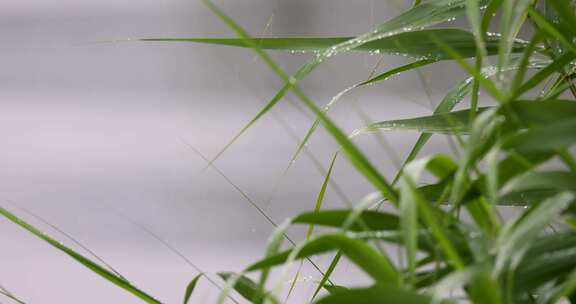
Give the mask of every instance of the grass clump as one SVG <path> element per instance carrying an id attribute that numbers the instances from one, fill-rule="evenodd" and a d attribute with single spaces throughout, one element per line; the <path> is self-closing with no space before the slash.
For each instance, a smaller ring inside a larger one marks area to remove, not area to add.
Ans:
<path id="1" fill-rule="evenodd" d="M 294 160 L 318 125 L 323 126 L 340 146 L 339 150 L 379 193 L 346 209 L 325 210 L 321 208 L 335 156 L 323 182 L 313 211 L 296 215 L 277 227 L 271 239 L 264 258 L 246 267 L 242 273 L 219 273 L 227 283 L 219 297 L 222 303 L 233 290 L 251 303 L 280 303 L 281 286 L 273 283 L 269 272 L 274 268 L 317 255 L 334 253 L 334 260 L 322 275 L 311 302 L 320 303 L 576 303 L 576 161 L 571 148 L 576 141 L 576 87 L 574 83 L 576 51 L 576 13 L 574 3 L 568 0 L 417 0 L 409 10 L 356 37 L 281 38 L 252 37 L 213 3 L 205 0 L 206 6 L 236 34 L 237 38 L 148 38 L 143 41 L 190 42 L 252 48 L 285 84 L 239 133 L 208 163 L 212 164 L 239 137 L 279 102 L 289 90 L 316 116 L 316 120 L 298 147 Z M 456 61 L 469 75 L 449 91 L 432 115 L 400 120 L 382 121 L 358 128 L 352 135 L 346 134 L 326 114 L 332 103 L 321 109 L 298 85 L 309 73 L 328 59 L 349 51 L 365 51 L 412 57 L 412 62 L 375 76 L 354 86 L 375 85 L 393 75 L 445 60 Z M 393 181 L 388 181 L 352 140 L 369 132 L 417 130 L 421 134 Z M 156 299 L 135 287 L 125 279 L 60 244 L 4 209 L 0 209 L 1 214 L 69 255 L 104 278 L 150 303 L 159 303 Z M 457 159 L 441 154 L 417 157 L 423 146 L 436 133 L 454 135 L 461 145 L 462 155 Z M 293 75 L 288 75 L 265 51 L 269 50 L 313 50 L 314 56 Z M 329 279 L 343 256 L 373 280 L 368 286 L 341 286 Z M 295 225 L 308 225 L 306 240 L 285 249 L 282 245 L 286 230 Z M 461 28 L 430 28 L 459 16 L 466 16 L 469 26 Z M 514 218 L 503 218 L 499 213 L 500 206 L 522 206 Z M 400 249 L 401 257 L 398 262 L 383 248 L 382 244 L 392 244 Z M 485 91 L 495 106 L 479 105 L 479 91 Z M 185 293 L 185 303 L 190 297 L 200 276 L 192 280 Z M 433 176 L 436 181 L 424 186 L 420 181 L 425 171 Z M 451 111 L 468 96 L 471 102 L 465 110 Z M 546 169 L 542 164 L 551 160 L 561 164 L 560 169 Z M 380 204 L 391 204 L 397 212 L 382 212 Z M 259 271 L 259 280 L 253 281 L 246 274 Z M 313 234 L 313 226 L 324 226 L 323 233 Z"/>

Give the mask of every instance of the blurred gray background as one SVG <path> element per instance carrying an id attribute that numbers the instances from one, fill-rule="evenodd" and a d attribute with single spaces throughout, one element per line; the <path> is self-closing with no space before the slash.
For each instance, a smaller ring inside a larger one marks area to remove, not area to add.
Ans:
<path id="1" fill-rule="evenodd" d="M 267 239 L 274 227 L 215 169 L 202 170 L 207 164 L 194 149 L 211 159 L 281 86 L 280 81 L 250 50 L 182 43 L 103 42 L 145 37 L 223 37 L 233 35 L 200 1 L 97 0 L 4 0 L 0 5 L 0 204 L 81 252 L 88 253 L 29 212 L 69 234 L 103 258 L 135 284 L 168 303 L 181 302 L 185 286 L 197 271 L 145 230 L 149 230 L 211 276 L 218 271 L 237 271 L 263 255 Z M 297 144 L 293 135 L 301 139 L 314 117 L 289 96 L 245 134 L 214 164 L 277 223 L 302 211 L 312 209 L 323 178 L 313 160 L 327 167 L 336 146 L 321 128 L 308 144 L 309 154 L 302 154 L 286 174 L 282 175 Z M 29 303 L 139 303 L 137 299 L 102 279 L 3 217 L 0 222 L 0 284 Z M 221 0 L 216 3 L 254 35 L 280 36 L 357 35 L 408 7 L 408 1 L 344 0 Z M 442 63 L 386 81 L 346 95 L 330 114 L 347 133 L 365 124 L 358 112 L 364 111 L 373 121 L 429 114 L 442 97 L 441 93 L 458 82 L 463 74 L 454 64 Z M 334 94 L 368 77 L 381 56 L 358 53 L 338 56 L 319 68 L 301 84 L 319 105 L 327 103 Z M 385 138 L 396 153 L 384 148 L 374 136 L 366 135 L 355 140 L 388 177 L 394 176 L 397 159 L 405 156 L 418 133 L 386 133 Z M 334 180 L 353 202 L 374 190 L 341 157 L 334 168 Z M 295 304 L 313 292 L 318 275 L 310 266 L 305 266 L 301 282 L 296 285 Z M 289 72 L 293 72 L 312 55 L 274 52 L 273 56 Z M 193 303 L 214 302 L 219 290 L 202 279 L 193 298 Z M 352 266 L 341 266 L 335 279 L 337 283 L 362 282 Z M 424 151 L 450 151 L 446 138 L 436 137 Z M 323 206 L 335 208 L 345 206 L 330 186 Z M 386 56 L 378 68 L 378 72 L 406 62 L 406 58 Z M 289 231 L 294 240 L 303 240 L 303 228 Z M 315 259 L 325 269 L 331 256 Z M 0 304 L 10 301 L 0 297 Z"/>

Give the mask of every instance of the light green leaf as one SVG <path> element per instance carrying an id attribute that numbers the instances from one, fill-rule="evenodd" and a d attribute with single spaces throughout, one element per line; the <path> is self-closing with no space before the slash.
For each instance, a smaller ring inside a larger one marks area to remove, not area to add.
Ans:
<path id="1" fill-rule="evenodd" d="M 198 281 L 204 274 L 202 273 L 200 273 L 193 278 L 187 286 L 184 297 L 183 303 L 186 304 L 188 303 L 191 296 L 196 286 Z"/>

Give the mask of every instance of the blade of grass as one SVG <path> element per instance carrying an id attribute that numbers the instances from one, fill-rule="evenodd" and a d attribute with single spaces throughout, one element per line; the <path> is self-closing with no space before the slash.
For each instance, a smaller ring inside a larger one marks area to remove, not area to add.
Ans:
<path id="1" fill-rule="evenodd" d="M 317 196 L 316 203 L 314 207 L 314 213 L 319 213 L 321 208 L 324 198 L 333 168 L 333 167 L 339 153 L 335 153 L 330 163 L 328 171 L 323 182 L 320 190 Z M 287 295 L 284 302 L 287 302 L 295 286 L 295 284 L 299 276 L 303 264 L 302 260 L 295 277 L 292 282 Z M 314 228 L 314 224 L 310 224 L 306 232 L 306 236 L 305 240 L 308 241 L 312 235 Z"/>
<path id="2" fill-rule="evenodd" d="M 187 286 L 185 292 L 184 298 L 183 300 L 183 304 L 187 304 L 196 286 L 198 281 L 204 274 L 202 273 L 200 273 L 193 278 Z"/>
<path id="3" fill-rule="evenodd" d="M 23 228 L 34 235 L 45 241 L 52 246 L 66 254 L 96 274 L 110 282 L 134 295 L 147 303 L 160 304 L 161 302 L 142 290 L 136 287 L 129 282 L 113 273 L 61 243 L 29 224 L 6 209 L 0 206 L 0 214 L 7 219 Z"/>
<path id="4" fill-rule="evenodd" d="M 1 285 L 0 286 L 0 294 L 6 297 L 19 304 L 24 304 L 26 303 L 17 297 L 11 292 Z"/>
<path id="5" fill-rule="evenodd" d="M 211 9 L 218 16 L 241 37 L 245 43 L 255 50 L 264 61 L 268 65 L 284 80 L 285 84 L 269 102 L 256 115 L 248 124 L 244 127 L 211 159 L 210 163 L 213 163 L 221 155 L 251 126 L 277 103 L 297 82 L 301 80 L 326 60 L 340 53 L 347 52 L 370 42 L 403 33 L 410 32 L 448 20 L 455 16 L 463 13 L 463 5 L 465 0 L 428 0 L 366 33 L 326 49 L 317 54 L 315 57 L 304 65 L 291 77 L 282 72 L 279 68 L 265 52 L 261 50 L 251 37 L 232 20 L 210 2 L 205 1 Z"/>
<path id="6" fill-rule="evenodd" d="M 545 171 L 543 172 L 528 172 L 514 178 L 500 188 L 500 195 L 505 195 L 517 192 L 521 192 L 533 190 L 537 190 L 576 191 L 576 173 L 564 171 Z"/>
<path id="7" fill-rule="evenodd" d="M 29 210 L 23 208 L 19 208 L 23 211 L 56 231 L 84 250 L 89 254 L 95 259 L 101 263 L 111 271 L 119 277 L 125 279 L 125 277 L 121 275 L 118 271 L 92 250 L 72 236 L 68 233 L 61 229 L 57 226 L 49 222 L 40 216 L 34 213 Z"/>
<path id="8" fill-rule="evenodd" d="M 452 58 L 431 41 L 429 37 L 433 33 L 452 45 L 465 57 L 475 57 L 476 48 L 474 35 L 465 30 L 453 28 L 435 28 L 410 31 L 397 34 L 363 44 L 353 49 L 355 51 L 364 51 L 376 53 L 405 56 L 415 58 L 429 57 L 438 60 L 448 60 Z M 345 37 L 255 37 L 251 39 L 260 49 L 271 50 L 310 52 L 320 52 L 326 49 L 353 39 L 354 35 Z M 167 38 L 148 38 L 138 39 L 138 41 L 149 42 L 188 42 L 248 48 L 254 47 L 240 38 Z M 499 41 L 498 36 L 490 36 L 484 46 L 488 54 L 492 55 L 497 53 Z M 523 41 L 514 41 L 513 51 L 518 52 L 523 48 Z"/>

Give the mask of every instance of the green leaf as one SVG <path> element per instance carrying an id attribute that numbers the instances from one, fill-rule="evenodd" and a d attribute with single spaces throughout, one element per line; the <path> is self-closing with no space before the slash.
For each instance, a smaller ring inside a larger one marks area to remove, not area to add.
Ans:
<path id="1" fill-rule="evenodd" d="M 572 119 L 564 120 L 544 126 L 540 126 L 529 129 L 525 132 L 517 133 L 506 140 L 503 145 L 503 148 L 516 151 L 520 153 L 541 152 L 551 151 L 568 147 L 576 142 L 576 119 Z"/>
<path id="2" fill-rule="evenodd" d="M 202 273 L 200 273 L 193 278 L 187 286 L 184 297 L 183 303 L 186 304 L 188 303 L 191 296 L 196 286 L 198 281 L 204 274 Z"/>
<path id="3" fill-rule="evenodd" d="M 482 269 L 475 272 L 471 279 L 469 290 L 470 297 L 475 304 L 483 304 L 487 303 L 494 304 L 498 304 L 502 303 L 502 296 L 500 291 L 500 287 L 497 282 L 493 279 L 487 269 Z"/>
<path id="4" fill-rule="evenodd" d="M 321 279 L 311 298 L 310 302 L 312 302 L 316 297 L 319 293 L 323 286 L 325 289 L 327 285 L 328 286 L 327 282 L 334 271 L 342 256 L 342 252 L 338 251 L 333 258 L 326 272 Z M 336 286 L 333 284 L 329 286 Z"/>
<path id="5" fill-rule="evenodd" d="M 9 220 L 23 228 L 46 242 L 55 248 L 63 252 L 96 274 L 119 287 L 129 292 L 147 303 L 159 304 L 161 302 L 143 291 L 139 289 L 126 280 L 120 277 L 73 250 L 34 227 L 4 208 L 0 206 L 0 214 Z"/>
<path id="6" fill-rule="evenodd" d="M 363 241 L 350 238 L 342 233 L 332 233 L 321 235 L 306 242 L 302 247 L 296 258 L 308 257 L 336 250 L 340 250 L 343 254 L 377 282 L 394 285 L 398 283 L 398 274 L 393 265 L 387 258 L 376 251 Z M 253 264 L 247 268 L 247 271 L 253 271 L 282 264 L 287 260 L 292 250 L 288 250 L 273 256 L 268 257 Z"/>
<path id="7" fill-rule="evenodd" d="M 407 56 L 417 58 L 431 58 L 438 60 L 451 59 L 451 57 L 438 47 L 430 38 L 430 34 L 434 34 L 453 46 L 460 53 L 465 57 L 474 57 L 476 50 L 474 36 L 469 32 L 461 29 L 449 28 L 440 28 L 436 29 L 427 29 L 401 33 L 368 42 L 352 50 Z M 350 36 L 345 37 L 254 37 L 250 40 L 260 48 L 265 50 L 304 51 L 320 52 L 333 46 L 346 42 L 356 37 Z M 240 38 L 146 38 L 138 40 L 148 42 L 189 42 L 239 47 L 254 48 L 251 44 Z M 498 37 L 491 36 L 487 43 L 488 54 L 497 54 Z M 521 41 L 515 41 L 515 51 L 521 51 L 525 43 Z"/>
<path id="8" fill-rule="evenodd" d="M 337 151 L 331 160 L 330 165 L 323 182 L 320 190 L 318 194 L 314 208 L 314 213 L 318 213 L 320 211 L 325 195 L 328 184 L 329 183 L 333 168 L 338 155 Z M 287 302 L 295 286 L 297 281 L 303 264 L 301 262 L 298 270 L 291 284 L 290 288 L 286 297 L 285 302 Z M 312 235 L 314 228 L 314 224 L 310 223 L 306 233 L 306 240 L 309 240 Z M 326 276 L 326 273 L 323 275 Z M 323 285 L 321 284 L 319 287 Z"/>
<path id="9" fill-rule="evenodd" d="M 437 62 L 436 60 L 430 59 L 424 59 L 422 60 L 415 61 L 408 64 L 397 67 L 392 69 L 373 77 L 366 81 L 356 85 L 353 87 L 357 87 L 375 83 L 376 82 L 385 80 L 395 75 L 417 68 Z"/>
<path id="10" fill-rule="evenodd" d="M 232 280 L 234 284 L 233 287 L 239 294 L 247 300 L 253 303 L 253 300 L 257 297 L 258 293 L 258 285 L 249 278 L 245 276 L 234 273 L 228 272 L 222 272 L 217 274 L 224 280 L 228 281 Z M 280 303 L 268 293 L 266 291 L 265 295 L 266 299 L 274 303 Z"/>
<path id="11" fill-rule="evenodd" d="M 350 137 L 354 137 L 362 134 L 380 131 L 390 131 L 405 130 L 415 131 L 423 133 L 430 133 L 451 134 L 460 133 L 464 134 L 468 133 L 469 119 L 469 110 L 462 110 L 453 112 L 443 113 L 406 119 L 393 120 L 378 122 L 372 124 L 366 127 L 353 131 Z M 482 111 L 487 108 L 484 108 L 479 110 Z"/>
<path id="12" fill-rule="evenodd" d="M 358 304 L 391 303 L 414 304 L 427 304 L 432 303 L 432 299 L 427 296 L 418 294 L 414 292 L 398 288 L 383 286 L 373 286 L 375 287 L 366 288 L 350 289 L 332 294 L 325 297 L 316 302 L 318 304 Z"/>
<path id="13" fill-rule="evenodd" d="M 413 118 L 377 122 L 363 128 L 354 131 L 350 136 L 357 136 L 366 133 L 381 131 L 393 131 L 400 130 L 415 131 L 427 133 L 454 134 L 469 134 L 469 109 L 459 111 L 447 112 Z M 543 101 L 517 100 L 507 104 L 499 109 L 499 113 L 506 115 L 510 112 L 525 125 L 532 126 L 545 126 L 576 117 L 576 102 L 565 100 L 547 100 Z M 478 112 L 481 113 L 493 107 L 478 108 Z"/>
<path id="14" fill-rule="evenodd" d="M 356 221 L 346 229 L 352 231 L 377 230 L 397 230 L 399 223 L 398 216 L 388 213 L 366 210 L 361 213 Z M 341 209 L 339 210 L 326 210 L 315 212 L 305 212 L 295 217 L 291 222 L 295 224 L 311 224 L 338 228 L 342 228 L 349 218 L 353 211 L 346 209 Z"/>
<path id="15" fill-rule="evenodd" d="M 528 172 L 514 178 L 504 185 L 500 190 L 500 194 L 504 195 L 512 193 L 525 192 L 532 190 L 537 190 L 576 191 L 576 172 L 558 171 L 545 171 L 543 172 Z"/>

